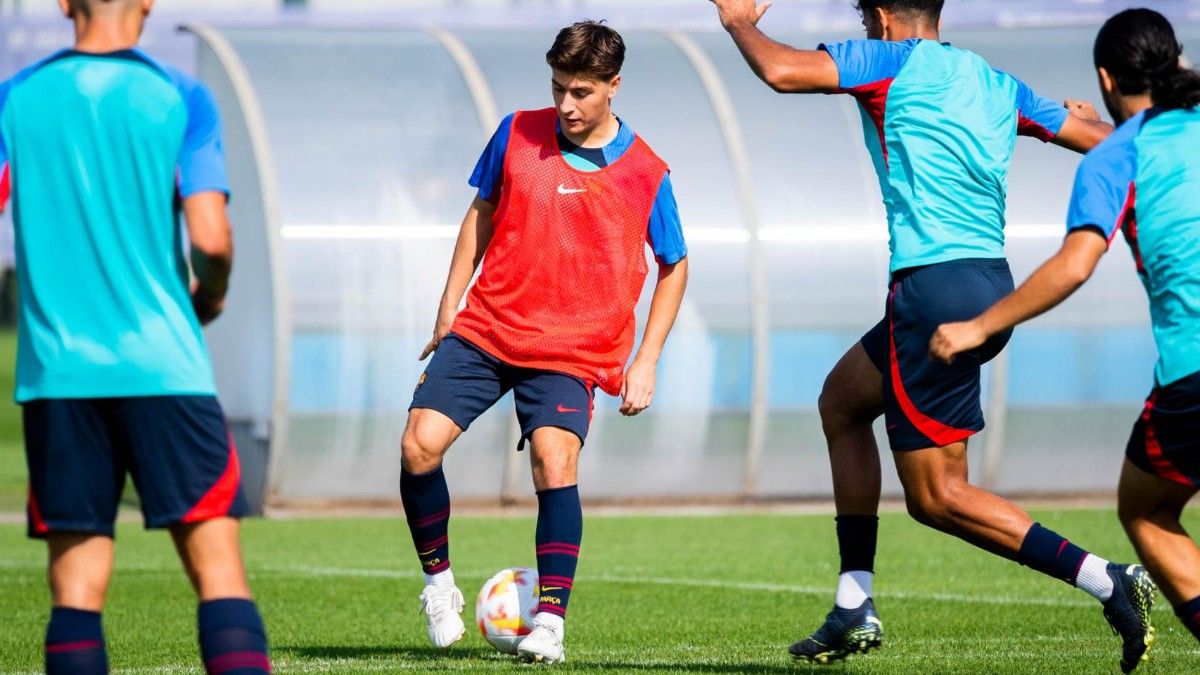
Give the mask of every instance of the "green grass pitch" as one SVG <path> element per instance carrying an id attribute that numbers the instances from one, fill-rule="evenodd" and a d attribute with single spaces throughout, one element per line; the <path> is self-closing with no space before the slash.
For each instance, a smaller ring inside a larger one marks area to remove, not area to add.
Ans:
<path id="1" fill-rule="evenodd" d="M 1078 591 L 915 524 L 903 514 L 885 514 L 881 526 L 877 597 L 886 632 L 883 650 L 825 668 L 793 665 L 784 649 L 816 626 L 828 609 L 837 568 L 833 524 L 830 516 L 748 515 L 713 517 L 596 517 L 586 520 L 583 553 L 568 625 L 568 662 L 559 671 L 582 673 L 1074 673 L 1117 673 L 1118 645 L 1095 602 Z M 488 575 L 505 565 L 532 565 L 533 518 L 456 517 L 452 523 L 452 555 L 457 576 L 468 598 L 468 637 L 445 656 L 428 648 L 419 606 L 420 577 L 403 522 L 400 518 L 248 521 L 245 530 L 246 556 L 268 628 L 278 673 L 504 672 L 528 669 L 492 651 L 472 625 L 474 594 Z M 138 523 L 125 523 L 119 530 L 117 568 L 105 620 L 114 671 L 132 673 L 199 673 L 194 633 L 194 602 L 165 534 L 143 532 Z M 40 642 L 47 611 L 43 545 L 24 540 L 22 527 L 7 524 L 0 531 L 0 673 L 33 672 L 40 667 Z M 1128 560 L 1131 552 L 1110 509 L 1038 512 L 1039 519 L 1102 554 Z M 1200 649 L 1163 603 L 1154 614 L 1160 640 L 1144 673 L 1200 673 Z"/>

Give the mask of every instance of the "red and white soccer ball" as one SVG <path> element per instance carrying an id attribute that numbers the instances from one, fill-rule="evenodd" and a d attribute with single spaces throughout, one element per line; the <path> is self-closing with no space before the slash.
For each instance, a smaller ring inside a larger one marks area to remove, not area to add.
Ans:
<path id="1" fill-rule="evenodd" d="M 475 613 L 478 625 L 485 639 L 499 651 L 510 654 L 516 654 L 518 644 L 532 631 L 534 614 L 537 606 L 538 576 L 536 570 L 525 567 L 513 567 L 498 572 L 484 584 L 477 597 Z"/>

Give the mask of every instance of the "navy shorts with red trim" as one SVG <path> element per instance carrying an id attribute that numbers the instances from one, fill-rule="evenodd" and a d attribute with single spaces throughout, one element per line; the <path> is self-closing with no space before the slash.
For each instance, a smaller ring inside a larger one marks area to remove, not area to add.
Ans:
<path id="1" fill-rule="evenodd" d="M 980 348 L 959 356 L 951 366 L 929 360 L 929 342 L 940 324 L 973 319 L 1015 288 L 1010 269 L 1005 259 L 963 259 L 901 270 L 893 275 L 885 318 L 863 337 L 861 343 L 874 364 L 883 374 L 886 429 L 892 451 L 907 451 L 944 446 L 963 441 L 984 428 L 981 401 L 981 366 L 1001 352 L 1011 336 L 1011 331 L 994 336 Z"/>
<path id="2" fill-rule="evenodd" d="M 536 429 L 543 427 L 558 427 L 572 432 L 585 442 L 590 425 L 594 398 L 594 387 L 578 377 L 558 372 L 517 367 L 499 360 L 457 335 L 451 334 L 443 339 L 418 383 L 410 409 L 433 409 L 445 415 L 464 431 L 481 415 L 511 390 L 514 394 L 516 411 L 522 432 L 521 448 Z"/>
<path id="3" fill-rule="evenodd" d="M 1156 387 L 1147 400 L 1143 412 L 1135 425 L 1127 446 L 1126 455 L 1129 461 L 1143 470 L 1173 482 L 1192 488 L 1200 488 L 1200 371 L 1165 386 Z"/>
<path id="4" fill-rule="evenodd" d="M 113 536 L 117 509 L 128 474 L 132 475 L 147 528 L 162 528 L 175 524 L 246 515 L 249 509 L 240 489 L 240 471 L 236 451 L 218 400 L 211 396 L 165 396 L 100 399 L 41 399 L 23 404 L 24 433 L 30 480 L 28 511 L 28 534 L 38 539 L 55 532 L 75 532 Z"/>

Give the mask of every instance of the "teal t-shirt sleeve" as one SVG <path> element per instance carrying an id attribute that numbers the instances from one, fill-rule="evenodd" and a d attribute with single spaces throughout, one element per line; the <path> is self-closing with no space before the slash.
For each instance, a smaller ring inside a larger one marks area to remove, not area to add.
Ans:
<path id="1" fill-rule="evenodd" d="M 178 161 L 180 195 L 185 198 L 203 192 L 221 192 L 229 195 L 230 189 L 223 146 L 221 118 L 216 103 L 208 89 L 198 82 L 190 79 L 176 82 L 187 106 L 188 120 L 183 144 Z"/>
<path id="2" fill-rule="evenodd" d="M 906 62 L 915 44 L 911 41 L 897 42 L 878 40 L 852 40 L 843 42 L 830 44 L 819 44 L 818 49 L 827 52 L 834 61 L 839 73 L 839 85 L 842 90 L 851 92 L 861 87 L 893 79 L 898 75 Z"/>
<path id="3" fill-rule="evenodd" d="M 1014 81 L 1017 87 L 1016 104 L 1018 115 L 1018 134 L 1049 141 L 1058 135 L 1069 114 L 1065 106 L 1059 102 L 1036 94 L 1032 88 L 1024 82 L 1010 74 L 999 71 Z"/>
<path id="4" fill-rule="evenodd" d="M 669 172 L 667 172 L 660 184 L 652 210 L 648 227 L 647 239 L 659 264 L 672 265 L 686 257 L 688 253 Z"/>
<path id="5" fill-rule="evenodd" d="M 1136 151 L 1131 137 L 1128 141 L 1118 138 L 1111 139 L 1086 156 L 1078 169 L 1072 194 L 1067 221 L 1068 232 L 1084 229 L 1094 229 L 1111 241 L 1133 211 L 1135 206 Z"/>
<path id="6" fill-rule="evenodd" d="M 502 120 L 480 156 L 469 180 L 469 185 L 478 189 L 479 197 L 486 201 L 496 202 L 502 181 L 503 167 L 512 125 L 515 113 L 511 113 Z"/>

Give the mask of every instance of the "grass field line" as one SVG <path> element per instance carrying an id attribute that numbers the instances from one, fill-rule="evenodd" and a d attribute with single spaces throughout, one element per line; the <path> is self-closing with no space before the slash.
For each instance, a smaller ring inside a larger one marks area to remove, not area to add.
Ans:
<path id="1" fill-rule="evenodd" d="M 586 583 L 669 586 L 737 591 L 797 594 L 802 595 L 832 596 L 834 591 L 832 583 L 828 586 L 811 586 L 725 579 L 714 579 L 648 576 L 632 573 L 623 575 L 580 575 L 579 582 Z M 1095 607 L 1097 602 L 1083 599 L 1041 598 L 1006 595 L 983 596 L 979 595 L 912 591 L 877 592 L 880 599 L 892 599 L 1005 606 L 1010 605 L 1068 607 Z M 332 577 L 413 580 L 421 578 L 421 573 L 415 570 L 396 570 L 369 568 L 288 565 L 284 566 L 250 566 L 250 576 L 267 575 L 296 575 L 304 577 Z M 181 570 L 177 567 L 119 564 L 117 571 L 129 571 L 178 574 Z M 17 570 L 42 573 L 44 569 L 41 565 L 0 561 L 0 569 Z M 492 572 L 474 573 L 459 573 L 460 578 L 488 578 Z"/>

